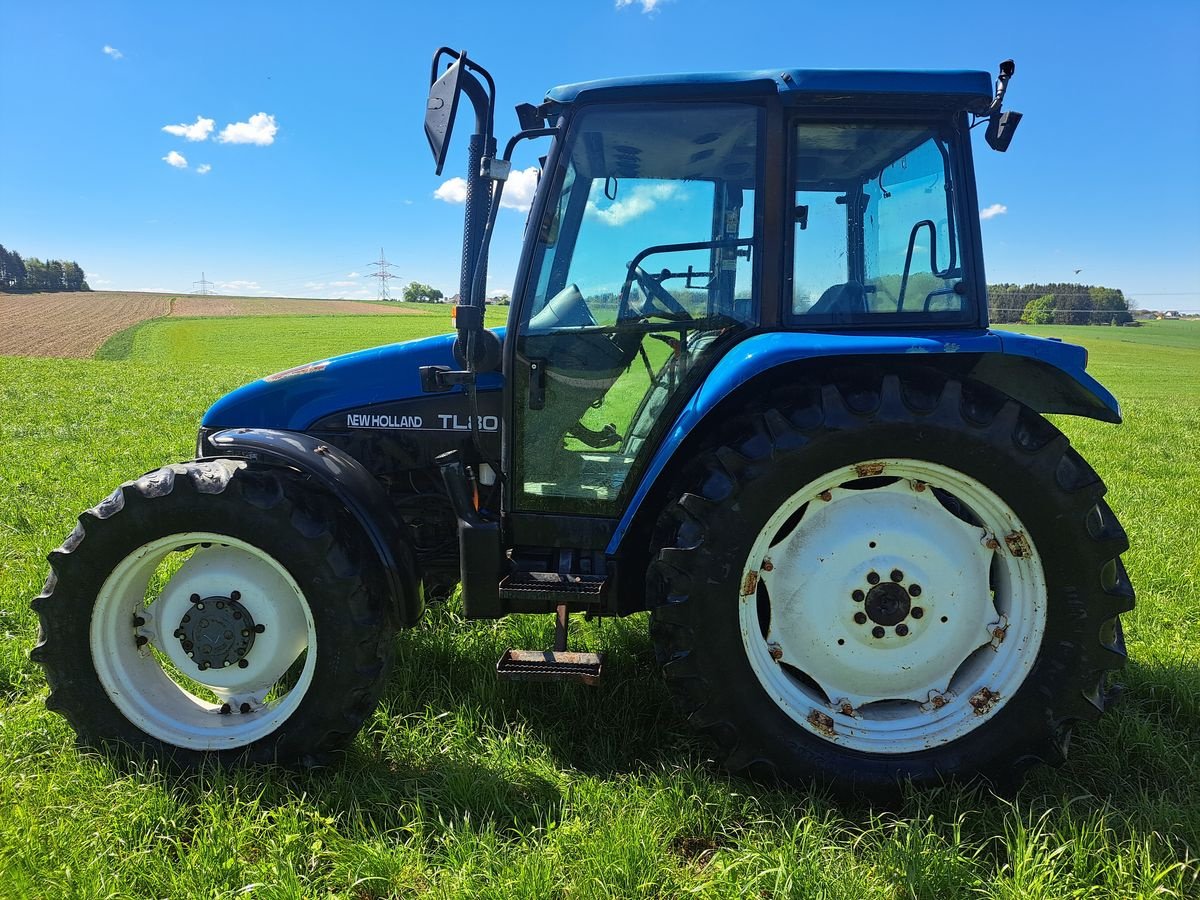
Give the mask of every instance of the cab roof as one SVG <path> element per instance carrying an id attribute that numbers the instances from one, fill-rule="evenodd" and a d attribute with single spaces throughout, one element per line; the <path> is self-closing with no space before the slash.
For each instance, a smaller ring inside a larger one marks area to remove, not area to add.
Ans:
<path id="1" fill-rule="evenodd" d="M 678 74 L 611 78 L 556 86 L 546 93 L 547 102 L 563 105 L 588 102 L 717 99 L 779 95 L 785 104 L 801 106 L 889 106 L 981 111 L 992 101 L 991 77 L 987 72 L 966 70 L 768 69 L 754 71 Z"/>

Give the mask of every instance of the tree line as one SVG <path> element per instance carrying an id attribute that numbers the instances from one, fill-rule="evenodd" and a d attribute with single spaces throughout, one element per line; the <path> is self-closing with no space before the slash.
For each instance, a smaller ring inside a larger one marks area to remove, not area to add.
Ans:
<path id="1" fill-rule="evenodd" d="M 15 251 L 9 251 L 0 244 L 0 291 L 26 292 L 89 291 L 84 272 L 77 262 L 66 260 L 41 260 L 35 257 L 24 259 Z"/>
<path id="2" fill-rule="evenodd" d="M 1120 289 L 1069 283 L 1028 284 L 1022 285 L 1003 283 L 988 286 L 989 315 L 991 323 L 1006 323 L 1076 325 L 1123 325 L 1133 320 L 1130 302 Z"/>

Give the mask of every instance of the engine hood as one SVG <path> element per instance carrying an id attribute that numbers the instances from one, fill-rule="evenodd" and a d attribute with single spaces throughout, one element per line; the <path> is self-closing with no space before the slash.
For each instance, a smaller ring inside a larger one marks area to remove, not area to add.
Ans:
<path id="1" fill-rule="evenodd" d="M 455 333 L 448 333 L 418 340 L 381 346 L 313 362 L 274 374 L 246 385 L 224 396 L 211 406 L 201 422 L 204 428 L 270 428 L 302 431 L 318 420 L 343 410 L 396 400 L 429 396 L 421 390 L 419 367 L 437 365 L 459 369 L 452 352 Z M 496 372 L 481 374 L 478 384 L 479 390 L 493 390 L 502 387 L 502 376 Z M 493 329 L 502 340 L 505 329 Z M 461 392 L 457 387 L 446 393 Z"/>

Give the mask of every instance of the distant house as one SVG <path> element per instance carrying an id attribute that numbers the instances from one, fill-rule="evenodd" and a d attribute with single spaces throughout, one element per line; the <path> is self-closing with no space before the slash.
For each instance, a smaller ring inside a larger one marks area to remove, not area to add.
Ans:
<path id="1" fill-rule="evenodd" d="M 1171 319 L 1177 319 L 1181 318 L 1180 312 L 1172 310 L 1164 312 L 1164 318 Z"/>

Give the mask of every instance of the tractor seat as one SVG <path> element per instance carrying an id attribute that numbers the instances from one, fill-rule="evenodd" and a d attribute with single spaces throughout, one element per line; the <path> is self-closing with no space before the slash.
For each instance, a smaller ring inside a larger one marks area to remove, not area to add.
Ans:
<path id="1" fill-rule="evenodd" d="M 855 280 L 834 285 L 826 289 L 816 303 L 806 311 L 805 315 L 850 315 L 868 312 L 865 293 L 863 285 Z"/>

